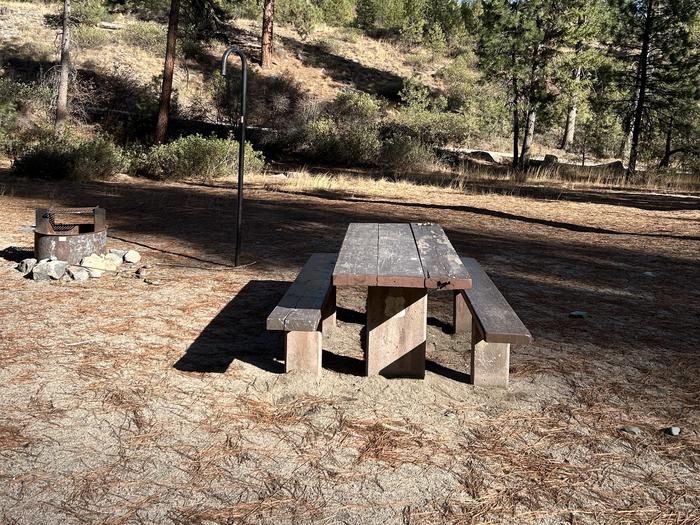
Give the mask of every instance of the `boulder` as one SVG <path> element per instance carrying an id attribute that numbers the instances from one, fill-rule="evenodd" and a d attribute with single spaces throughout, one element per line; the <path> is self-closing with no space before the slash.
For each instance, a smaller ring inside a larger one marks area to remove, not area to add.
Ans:
<path id="1" fill-rule="evenodd" d="M 543 159 L 542 164 L 544 166 L 549 166 L 558 164 L 559 160 L 557 156 L 555 155 L 550 154 L 546 154 Z"/>
<path id="2" fill-rule="evenodd" d="M 113 262 L 114 262 L 117 267 L 121 265 L 123 262 L 123 255 L 120 255 L 116 253 L 111 253 L 110 251 L 105 257 L 105 259 L 109 260 Z"/>
<path id="3" fill-rule="evenodd" d="M 104 271 L 117 271 L 117 264 L 111 260 L 100 256 L 96 254 L 93 254 L 89 256 L 82 259 L 79 266 L 90 269 Z"/>
<path id="4" fill-rule="evenodd" d="M 69 266 L 66 271 L 66 273 L 69 277 L 75 281 L 81 282 L 86 281 L 90 278 L 89 270 L 85 268 L 78 266 Z"/>
<path id="5" fill-rule="evenodd" d="M 140 262 L 141 258 L 141 256 L 138 251 L 132 250 L 128 250 L 124 256 L 123 260 L 128 263 L 136 263 Z"/>
<path id="6" fill-rule="evenodd" d="M 99 278 L 104 274 L 103 270 L 94 269 L 90 268 L 86 268 L 86 272 L 87 271 L 90 278 Z"/>
<path id="7" fill-rule="evenodd" d="M 34 258 L 28 258 L 23 260 L 18 264 L 17 269 L 25 276 L 30 273 L 37 263 L 37 260 Z"/>
<path id="8" fill-rule="evenodd" d="M 67 262 L 55 260 L 57 261 L 48 261 L 39 263 L 32 269 L 32 278 L 36 281 L 58 280 L 64 275 L 68 266 Z"/>
<path id="9" fill-rule="evenodd" d="M 118 255 L 122 260 L 125 254 L 126 254 L 128 250 L 114 249 L 110 249 L 109 252 L 110 254 L 114 254 Z"/>

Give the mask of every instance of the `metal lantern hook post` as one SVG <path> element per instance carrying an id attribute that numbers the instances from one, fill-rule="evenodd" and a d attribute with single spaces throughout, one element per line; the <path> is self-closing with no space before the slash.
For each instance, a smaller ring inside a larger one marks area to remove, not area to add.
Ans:
<path id="1" fill-rule="evenodd" d="M 230 54 L 235 53 L 241 58 L 241 98 L 240 102 L 241 106 L 239 121 L 240 132 L 239 137 L 238 185 L 236 227 L 235 262 L 235 266 L 239 266 L 240 260 L 241 234 L 243 195 L 245 144 L 246 114 L 247 69 L 247 63 L 245 55 L 239 48 L 232 46 L 225 51 L 222 58 L 221 71 L 222 76 L 226 78 L 227 66 L 227 62 Z"/>

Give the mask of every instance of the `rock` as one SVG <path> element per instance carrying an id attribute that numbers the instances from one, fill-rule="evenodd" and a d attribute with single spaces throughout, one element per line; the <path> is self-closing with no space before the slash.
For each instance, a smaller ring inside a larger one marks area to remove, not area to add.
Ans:
<path id="1" fill-rule="evenodd" d="M 573 311 L 569 313 L 569 317 L 572 318 L 587 318 L 589 314 L 585 311 Z"/>
<path id="2" fill-rule="evenodd" d="M 150 279 L 144 279 L 144 283 L 151 285 L 158 286 L 162 285 L 162 283 L 160 280 Z"/>
<path id="3" fill-rule="evenodd" d="M 665 428 L 664 431 L 665 433 L 672 436 L 676 436 L 680 435 L 681 431 L 680 427 L 673 426 L 671 427 Z"/>
<path id="4" fill-rule="evenodd" d="M 141 256 L 138 251 L 132 250 L 128 250 L 124 256 L 123 260 L 128 263 L 136 263 L 140 262 L 141 258 Z"/>
<path id="5" fill-rule="evenodd" d="M 105 29 L 115 30 L 119 30 L 124 28 L 124 25 L 116 23 L 102 21 L 98 23 L 98 27 Z"/>
<path id="6" fill-rule="evenodd" d="M 472 151 L 465 154 L 465 157 L 471 160 L 481 161 L 485 162 L 496 163 L 497 161 L 490 152 L 486 151 Z"/>
<path id="7" fill-rule="evenodd" d="M 57 261 L 58 259 L 55 255 L 51 255 L 49 258 L 49 261 Z"/>
<path id="8" fill-rule="evenodd" d="M 150 272 L 149 271 L 146 267 L 141 267 L 136 271 L 136 275 L 140 278 L 144 278 L 148 276 Z"/>
<path id="9" fill-rule="evenodd" d="M 39 263 L 32 269 L 32 277 L 35 281 L 58 280 L 64 275 L 68 266 L 67 262 L 55 260 L 57 261 L 48 261 Z"/>
<path id="10" fill-rule="evenodd" d="M 649 277 L 655 277 L 656 274 L 654 272 L 650 271 L 647 271 L 643 273 L 644 276 Z"/>
<path id="11" fill-rule="evenodd" d="M 105 259 L 112 261 L 117 267 L 121 265 L 123 262 L 123 255 L 121 255 L 114 253 L 108 253 L 105 257 Z"/>
<path id="12" fill-rule="evenodd" d="M 69 277 L 75 281 L 81 282 L 86 281 L 90 278 L 89 270 L 79 266 L 69 266 L 66 271 L 66 273 Z"/>
<path id="13" fill-rule="evenodd" d="M 636 435 L 640 435 L 642 432 L 638 427 L 634 426 L 628 426 L 623 428 L 622 427 L 622 431 L 630 434 Z"/>
<path id="14" fill-rule="evenodd" d="M 85 268 L 88 273 L 90 278 L 99 278 L 105 273 L 103 272 L 105 271 L 96 269 L 90 268 Z"/>
<path id="15" fill-rule="evenodd" d="M 117 266 L 112 260 L 105 258 L 101 257 L 97 254 L 93 254 L 87 257 L 86 257 L 81 260 L 80 265 L 85 268 L 104 271 L 117 271 Z"/>
<path id="16" fill-rule="evenodd" d="M 37 263 L 37 260 L 34 258 L 28 258 L 23 260 L 18 264 L 17 269 L 25 276 L 30 273 Z"/>
<path id="17" fill-rule="evenodd" d="M 287 179 L 288 177 L 287 173 L 279 173 L 277 174 L 273 174 L 267 175 L 267 178 L 274 180 L 277 179 Z"/>
<path id="18" fill-rule="evenodd" d="M 559 161 L 558 157 L 554 155 L 550 154 L 546 154 L 543 160 L 542 165 L 554 165 L 558 163 Z"/>
<path id="19" fill-rule="evenodd" d="M 129 250 L 114 249 L 110 249 L 109 252 L 111 254 L 115 254 L 121 258 L 122 260 L 127 251 Z"/>

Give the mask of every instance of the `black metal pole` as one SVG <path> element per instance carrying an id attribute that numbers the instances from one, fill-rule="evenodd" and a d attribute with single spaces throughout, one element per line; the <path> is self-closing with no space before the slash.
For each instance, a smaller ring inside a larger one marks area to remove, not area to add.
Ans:
<path id="1" fill-rule="evenodd" d="M 240 260 L 242 214 L 243 198 L 244 167 L 245 147 L 246 111 L 247 73 L 247 63 L 245 55 L 239 48 L 232 46 L 227 49 L 223 55 L 222 60 L 221 72 L 223 77 L 226 77 L 227 63 L 230 54 L 235 53 L 240 57 L 242 68 L 241 91 L 241 107 L 239 121 L 240 130 L 239 137 L 238 187 L 237 202 L 236 227 L 235 262 L 235 266 L 239 266 Z"/>

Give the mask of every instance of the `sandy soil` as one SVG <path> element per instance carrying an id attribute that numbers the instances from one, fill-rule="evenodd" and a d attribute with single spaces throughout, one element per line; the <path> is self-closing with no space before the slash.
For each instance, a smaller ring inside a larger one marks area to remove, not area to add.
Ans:
<path id="1" fill-rule="evenodd" d="M 21 181 L 4 176 L 0 181 L 0 519 L 4 523 L 400 523 L 700 523 L 699 350 L 700 301 L 698 263 L 700 207 L 699 198 L 644 194 L 570 191 L 557 200 L 402 189 L 402 195 L 368 196 L 290 194 L 256 183 L 247 192 L 243 268 L 232 268 L 234 194 L 230 189 L 181 184 L 164 185 L 123 179 L 114 182 L 67 185 Z M 264 320 L 311 252 L 338 250 L 348 222 L 426 220 L 442 224 L 459 252 L 479 259 L 533 333 L 535 344 L 513 350 L 509 391 L 489 391 L 469 386 L 468 336 L 449 335 L 450 309 L 447 294 L 430 296 L 427 378 L 422 381 L 362 377 L 361 340 L 365 289 L 340 289 L 338 330 L 324 341 L 324 371 L 320 383 L 302 374 L 283 374 L 282 338 L 265 330 Z M 34 207 L 46 205 L 103 205 L 108 211 L 112 247 L 139 249 L 151 267 L 150 284 L 133 276 L 135 267 L 86 283 L 37 283 L 24 279 L 13 267 L 31 250 Z M 660 430 L 673 424 L 683 428 L 680 437 L 669 437 Z M 640 427 L 639 437 L 619 431 L 626 424 Z M 590 312 L 587 319 L 569 319 L 572 309 Z"/>

